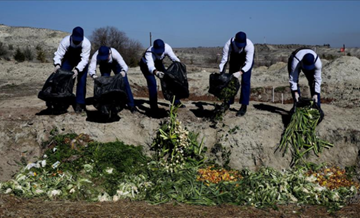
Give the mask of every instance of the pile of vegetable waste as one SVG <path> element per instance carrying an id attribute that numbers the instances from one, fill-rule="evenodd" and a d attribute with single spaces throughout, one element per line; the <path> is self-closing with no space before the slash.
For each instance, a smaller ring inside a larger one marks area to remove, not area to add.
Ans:
<path id="1" fill-rule="evenodd" d="M 292 166 L 299 164 L 307 164 L 306 158 L 312 150 L 317 157 L 324 149 L 328 149 L 334 145 L 321 139 L 316 136 L 316 130 L 315 130 L 320 118 L 320 114 L 319 109 L 314 106 L 315 102 L 311 101 L 308 104 L 302 107 L 297 107 L 294 113 L 291 117 L 290 122 L 285 130 L 280 143 L 278 149 L 282 150 L 284 155 L 285 155 L 290 146 L 292 155 L 292 160 L 290 164 Z"/>
<path id="2" fill-rule="evenodd" d="M 211 120 L 214 124 L 214 125 L 218 122 L 222 121 L 224 115 L 229 108 L 229 103 L 233 101 L 239 89 L 240 85 L 238 79 L 234 77 L 230 77 L 231 79 L 227 85 L 227 86 L 222 89 L 221 90 L 216 96 L 217 96 L 218 100 L 222 101 L 222 104 L 218 104 L 214 103 L 214 108 L 215 106 Z"/>
<path id="3" fill-rule="evenodd" d="M 119 141 L 104 143 L 94 141 L 86 134 L 74 134 L 58 135 L 43 144 L 45 151 L 43 156 L 36 162 L 27 164 L 10 180 L 0 184 L 0 194 L 10 194 L 26 198 L 40 197 L 46 199 L 52 199 L 98 201 L 116 201 L 120 199 L 143 200 L 153 204 L 159 204 L 167 202 L 173 202 L 203 205 L 217 205 L 229 203 L 239 205 L 249 205 L 257 207 L 262 207 L 293 203 L 326 205 L 329 209 L 339 209 L 358 193 L 359 184 L 352 181 L 350 176 L 332 178 L 332 175 L 345 175 L 346 171 L 338 168 L 334 172 L 332 168 L 310 169 L 306 167 L 295 167 L 287 171 L 279 171 L 269 168 L 261 168 L 257 171 L 225 169 L 221 166 L 214 165 L 205 158 L 206 147 L 197 140 L 198 135 L 187 130 L 177 118 L 177 108 L 171 107 L 169 120 L 161 124 L 151 146 L 153 153 L 151 157 L 144 155 L 141 146 L 127 145 Z"/>

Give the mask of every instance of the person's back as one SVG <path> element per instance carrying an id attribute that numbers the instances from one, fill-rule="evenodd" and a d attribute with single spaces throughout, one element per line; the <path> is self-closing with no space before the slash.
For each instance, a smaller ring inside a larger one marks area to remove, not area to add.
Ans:
<path id="1" fill-rule="evenodd" d="M 128 109 L 133 113 L 137 111 L 127 75 L 129 69 L 123 58 L 119 52 L 114 48 L 105 46 L 101 46 L 93 55 L 91 59 L 89 70 L 89 76 L 94 79 L 97 79 L 96 72 L 96 68 L 98 64 L 99 66 L 101 76 L 106 76 L 106 77 L 110 76 L 112 70 L 116 76 L 120 73 L 123 78 L 124 85 L 124 89 L 126 93 L 128 101 L 127 100 Z"/>

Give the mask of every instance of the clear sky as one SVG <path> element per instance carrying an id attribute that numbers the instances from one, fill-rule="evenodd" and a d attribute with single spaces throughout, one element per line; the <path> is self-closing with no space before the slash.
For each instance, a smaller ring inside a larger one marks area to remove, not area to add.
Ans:
<path id="1" fill-rule="evenodd" d="M 151 32 L 154 39 L 161 38 L 173 47 L 204 47 L 223 46 L 227 40 L 239 31 L 245 31 L 249 39 L 256 43 L 281 44 L 299 44 L 318 45 L 329 44 L 333 47 L 340 47 L 344 44 L 348 47 L 360 47 L 360 1 L 226 1 L 15 1 L 4 1 L 0 0 L 0 24 L 11 26 L 20 26 L 44 28 L 69 32 L 76 26 L 84 27 L 86 37 L 90 35 L 94 29 L 109 26 L 113 26 L 126 33 L 129 38 L 139 41 L 146 48 L 149 44 L 149 33 Z"/>

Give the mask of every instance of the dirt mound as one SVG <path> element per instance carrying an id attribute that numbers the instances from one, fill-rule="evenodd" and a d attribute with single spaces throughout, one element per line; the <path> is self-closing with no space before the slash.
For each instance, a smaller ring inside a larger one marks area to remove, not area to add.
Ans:
<path id="1" fill-rule="evenodd" d="M 89 134 L 96 140 L 104 142 L 111 141 L 118 139 L 128 144 L 141 145 L 148 149 L 147 145 L 152 141 L 160 122 L 167 118 L 155 119 L 148 117 L 146 113 L 149 107 L 147 96 L 146 81 L 138 68 L 130 68 L 129 73 L 129 79 L 140 113 L 132 114 L 127 110 L 119 112 L 120 120 L 115 122 L 103 123 L 91 119 L 91 114 L 96 110 L 92 105 L 87 106 L 88 114 L 76 115 L 70 107 L 68 113 L 60 115 L 42 116 L 34 115 L 45 108 L 45 103 L 36 97 L 53 67 L 49 64 L 39 64 L 27 62 L 21 63 L 5 61 L 0 61 L 1 68 L 0 72 L 1 78 L 7 78 L 0 81 L 1 90 L 0 95 L 0 117 L 1 121 L 0 132 L 2 139 L 0 143 L 0 152 L 4 158 L 0 162 L 1 180 L 7 180 L 19 167 L 16 162 L 29 161 L 35 156 L 40 156 L 39 144 L 48 138 L 51 131 L 56 128 L 60 133 L 76 132 Z M 289 116 L 288 112 L 292 106 L 288 88 L 287 76 L 285 63 L 278 63 L 269 67 L 254 68 L 252 79 L 252 100 L 247 113 L 245 117 L 239 118 L 234 115 L 241 105 L 235 103 L 225 115 L 223 121 L 214 127 L 210 118 L 214 109 L 214 103 L 219 103 L 213 96 L 208 93 L 208 81 L 211 70 L 192 71 L 188 72 L 190 97 L 182 102 L 188 107 L 179 111 L 179 119 L 192 131 L 200 133 L 200 138 L 204 137 L 204 143 L 210 150 L 216 145 L 221 145 L 221 149 L 210 155 L 216 155 L 221 162 L 223 153 L 231 150 L 230 161 L 231 167 L 238 169 L 246 168 L 255 169 L 260 166 L 269 166 L 279 169 L 289 167 L 290 156 L 282 157 L 280 153 L 274 153 Z M 325 151 L 320 158 L 309 158 L 316 162 L 327 162 L 341 166 L 356 165 L 358 160 L 360 123 L 357 97 L 359 89 L 352 89 L 360 83 L 356 79 L 360 65 L 359 59 L 352 57 L 343 57 L 327 64 L 324 68 L 324 83 L 323 98 L 334 98 L 333 104 L 323 104 L 325 119 L 317 128 L 320 137 L 334 144 L 334 148 Z M 93 80 L 87 79 L 87 97 L 93 97 Z M 169 110 L 169 102 L 163 100 L 160 92 L 159 103 L 162 108 Z M 304 89 L 303 95 L 307 95 L 308 90 L 307 83 L 302 76 L 300 82 Z M 338 72 L 345 75 L 343 80 L 327 78 L 329 76 L 336 78 Z M 284 99 L 290 104 L 281 104 L 281 93 Z M 353 103 L 352 108 L 342 109 L 349 106 L 349 102 Z M 272 103 L 273 92 L 275 99 L 276 103 Z"/>
<path id="2" fill-rule="evenodd" d="M 55 52 L 58 45 L 62 38 L 70 34 L 65 32 L 47 29 L 42 28 L 20 27 L 13 27 L 2 25 L 0 25 L 0 42 L 4 43 L 5 47 L 9 53 L 6 57 L 12 57 L 17 48 L 23 49 L 27 48 L 31 50 L 33 54 L 36 54 L 36 47 L 41 48 L 45 53 L 47 60 L 51 62 L 52 57 L 54 52 Z"/>

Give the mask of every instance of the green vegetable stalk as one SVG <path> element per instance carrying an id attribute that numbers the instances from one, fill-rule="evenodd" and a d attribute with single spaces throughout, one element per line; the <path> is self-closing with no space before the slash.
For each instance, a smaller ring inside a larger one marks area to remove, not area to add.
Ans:
<path id="1" fill-rule="evenodd" d="M 228 108 L 227 107 L 227 103 L 234 98 L 238 91 L 237 84 L 238 83 L 237 78 L 233 78 L 228 85 L 228 86 L 221 90 L 220 94 L 218 97 L 219 100 L 223 101 L 223 104 L 221 105 L 215 105 L 215 108 L 213 118 L 212 120 L 215 121 L 221 121 L 223 118 L 223 116 Z"/>
<path id="2" fill-rule="evenodd" d="M 279 146 L 278 149 L 283 150 L 284 156 L 290 146 L 292 150 L 292 160 L 290 165 L 294 166 L 301 163 L 307 164 L 303 156 L 312 150 L 317 157 L 321 153 L 324 148 L 328 149 L 333 146 L 332 144 L 323 140 L 319 139 L 316 135 L 315 129 L 317 125 L 320 118 L 319 110 L 312 107 L 315 102 L 310 102 L 312 103 L 308 106 L 297 108 L 294 114 L 292 115 L 291 120 L 284 133 Z"/>

